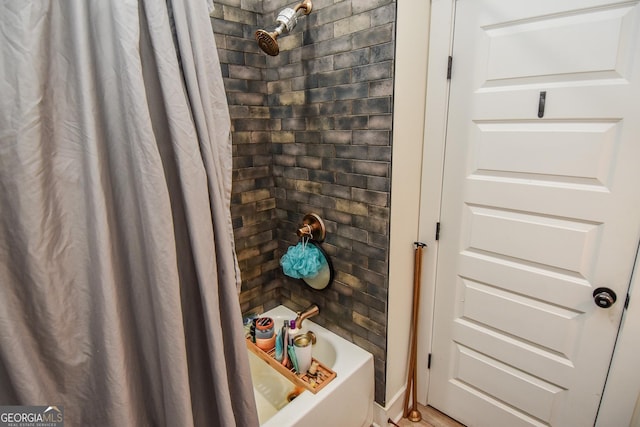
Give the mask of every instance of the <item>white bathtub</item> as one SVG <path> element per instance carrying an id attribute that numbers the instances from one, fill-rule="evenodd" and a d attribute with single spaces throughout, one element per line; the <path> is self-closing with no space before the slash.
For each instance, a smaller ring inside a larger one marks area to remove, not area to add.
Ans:
<path id="1" fill-rule="evenodd" d="M 317 337 L 317 342 L 313 349 L 313 357 L 337 373 L 337 377 L 316 394 L 304 389 L 295 399 L 287 404 L 287 396 L 295 391 L 296 387 L 266 363 L 251 352 L 249 356 L 256 400 L 261 427 L 321 427 L 330 426 L 353 427 L 368 427 L 372 425 L 373 419 L 374 384 L 374 368 L 372 355 L 366 351 L 309 320 L 304 320 L 302 332 L 313 331 Z M 295 313 L 283 306 L 278 306 L 262 315 L 272 317 L 279 328 L 285 320 L 295 319 Z"/>

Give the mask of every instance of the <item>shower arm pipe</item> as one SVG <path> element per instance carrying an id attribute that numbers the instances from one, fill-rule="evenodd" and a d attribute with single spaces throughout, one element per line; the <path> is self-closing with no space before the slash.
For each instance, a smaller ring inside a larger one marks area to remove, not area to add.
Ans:
<path id="1" fill-rule="evenodd" d="M 304 0 L 298 4 L 294 7 L 294 11 L 295 11 L 297 16 L 300 16 L 300 12 L 299 14 L 300 9 L 304 9 L 305 10 L 301 13 L 304 13 L 304 15 L 308 15 L 312 10 L 313 6 L 312 5 L 312 1 L 310 0 Z"/>

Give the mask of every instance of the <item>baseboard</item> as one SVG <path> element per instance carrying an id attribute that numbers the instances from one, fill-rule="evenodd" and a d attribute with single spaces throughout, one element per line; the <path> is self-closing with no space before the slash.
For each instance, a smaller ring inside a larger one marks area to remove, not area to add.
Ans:
<path id="1" fill-rule="evenodd" d="M 385 407 L 380 406 L 379 404 L 374 402 L 374 414 L 373 427 L 388 427 L 389 425 L 388 420 L 390 419 L 396 423 L 402 419 L 403 412 L 405 388 L 403 388 L 387 402 Z"/>

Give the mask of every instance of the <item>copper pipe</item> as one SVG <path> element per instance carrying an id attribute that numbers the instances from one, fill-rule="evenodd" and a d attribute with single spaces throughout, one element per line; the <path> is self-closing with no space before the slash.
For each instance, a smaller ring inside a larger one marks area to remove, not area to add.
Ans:
<path id="1" fill-rule="evenodd" d="M 404 402 L 404 409 L 403 416 L 413 422 L 419 422 L 422 418 L 421 414 L 418 408 L 416 390 L 416 371 L 417 355 L 418 321 L 420 293 L 421 270 L 422 258 L 422 251 L 426 244 L 419 242 L 415 242 L 414 275 L 413 300 L 412 317 L 412 327 L 410 337 L 410 354 L 406 388 Z M 410 409 L 408 405 L 410 394 L 412 397 L 412 405 Z"/>
<path id="2" fill-rule="evenodd" d="M 303 13 L 307 16 L 310 12 L 311 13 L 313 5 L 311 0 L 304 0 L 294 7 L 294 9 L 297 13 L 300 9 L 304 9 Z"/>
<path id="3" fill-rule="evenodd" d="M 311 304 L 310 306 L 306 308 L 303 312 L 297 312 L 297 316 L 295 320 L 295 324 L 294 328 L 296 328 L 300 329 L 302 326 L 302 322 L 306 319 L 319 314 L 319 308 L 317 304 Z"/>

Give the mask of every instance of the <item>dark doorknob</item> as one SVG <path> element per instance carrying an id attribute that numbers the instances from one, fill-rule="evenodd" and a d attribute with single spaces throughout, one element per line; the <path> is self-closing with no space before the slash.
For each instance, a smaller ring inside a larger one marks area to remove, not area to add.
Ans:
<path id="1" fill-rule="evenodd" d="M 612 306 L 616 301 L 617 297 L 614 291 L 608 288 L 601 287 L 596 289 L 593 293 L 594 302 L 601 308 L 608 308 Z"/>

